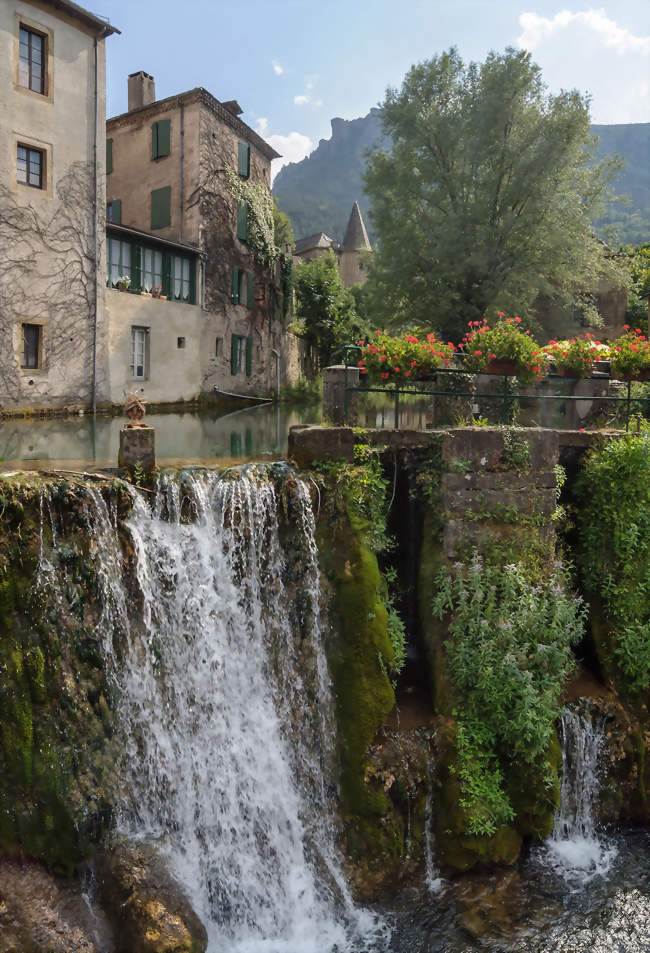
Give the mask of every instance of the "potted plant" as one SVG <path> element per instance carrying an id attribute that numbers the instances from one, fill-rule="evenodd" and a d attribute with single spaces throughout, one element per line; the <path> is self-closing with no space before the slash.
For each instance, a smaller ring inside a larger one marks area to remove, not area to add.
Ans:
<path id="1" fill-rule="evenodd" d="M 454 352 L 454 346 L 451 342 L 445 343 L 438 340 L 434 333 L 419 335 L 408 333 L 398 337 L 392 337 L 384 331 L 375 331 L 374 341 L 358 341 L 361 351 L 357 365 L 365 382 L 384 384 L 392 382 L 411 383 L 417 380 L 425 380 L 430 378 L 436 369 L 449 365 Z"/>
<path id="2" fill-rule="evenodd" d="M 612 344 L 610 353 L 611 375 L 614 379 L 644 381 L 650 380 L 650 343 L 639 327 L 632 331 L 627 324 L 623 329 L 627 332 L 619 338 Z"/>
<path id="3" fill-rule="evenodd" d="M 124 292 L 129 289 L 131 284 L 131 280 L 129 276 L 120 276 L 116 282 L 116 286 L 120 292 Z"/>
<path id="4" fill-rule="evenodd" d="M 568 340 L 552 340 L 542 349 L 548 360 L 552 362 L 558 375 L 564 377 L 576 379 L 591 377 L 594 369 L 594 361 L 601 359 L 603 353 L 601 342 L 593 340 L 593 335 L 588 333 Z"/>
<path id="5" fill-rule="evenodd" d="M 151 296 L 154 298 L 159 298 L 161 297 L 162 287 L 161 285 L 153 285 L 151 291 Z"/>
<path id="6" fill-rule="evenodd" d="M 516 375 L 527 381 L 531 381 L 536 378 L 541 379 L 544 361 L 542 350 L 528 332 L 520 329 L 521 318 L 517 316 L 513 318 L 508 317 L 502 312 L 498 312 L 499 321 L 491 328 L 486 317 L 482 321 L 468 322 L 469 330 L 462 339 L 463 359 L 468 370 L 475 373 L 510 375 Z"/>

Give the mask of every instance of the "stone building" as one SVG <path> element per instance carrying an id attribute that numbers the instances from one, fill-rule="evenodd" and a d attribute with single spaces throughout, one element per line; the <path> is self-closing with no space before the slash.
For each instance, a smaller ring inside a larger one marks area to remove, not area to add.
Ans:
<path id="1" fill-rule="evenodd" d="M 106 322 L 104 312 L 105 271 L 104 254 L 105 206 L 105 39 L 117 29 L 68 0 L 4 0 L 0 5 L 0 206 L 0 411 L 13 412 L 38 409 L 87 408 L 108 398 Z"/>
<path id="2" fill-rule="evenodd" d="M 298 357 L 299 339 L 286 331 L 288 296 L 284 297 L 281 268 L 254 251 L 251 202 L 270 195 L 270 165 L 277 152 L 240 118 L 242 111 L 236 101 L 221 102 L 202 87 L 157 101 L 153 77 L 141 71 L 128 77 L 128 111 L 107 121 L 107 310 L 109 315 L 111 400 L 118 402 L 124 389 L 141 389 L 148 399 L 158 402 L 193 398 L 216 389 L 237 394 L 268 394 L 299 377 Z M 118 291 L 119 278 L 131 281 L 127 295 Z"/>
<path id="3" fill-rule="evenodd" d="M 319 257 L 330 248 L 334 252 L 344 286 L 348 288 L 355 284 L 364 284 L 367 279 L 366 259 L 372 251 L 364 221 L 357 201 L 355 201 L 348 221 L 342 245 L 322 232 L 300 239 L 295 243 L 294 254 L 298 260 L 309 261 Z"/>

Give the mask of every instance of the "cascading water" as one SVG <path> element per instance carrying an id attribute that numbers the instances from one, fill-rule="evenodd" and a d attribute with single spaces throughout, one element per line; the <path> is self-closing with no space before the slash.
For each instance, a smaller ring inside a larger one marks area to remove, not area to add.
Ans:
<path id="1" fill-rule="evenodd" d="M 336 858 L 331 755 L 333 725 L 328 676 L 319 623 L 319 582 L 313 518 L 307 487 L 287 470 L 249 467 L 223 474 L 201 470 L 161 477 L 152 507 L 137 493 L 127 526 L 134 549 L 125 568 L 115 520 L 98 490 L 87 488 L 87 513 L 102 596 L 101 628 L 107 658 L 119 690 L 121 723 L 127 740 L 125 767 L 127 794 L 120 824 L 124 833 L 157 842 L 188 889 L 194 907 L 209 929 L 209 953 L 327 953 L 380 948 L 384 927 L 374 916 L 353 907 Z M 281 509 L 287 512 L 291 538 L 280 539 Z"/>
<path id="2" fill-rule="evenodd" d="M 444 885 L 444 881 L 440 874 L 435 862 L 434 814 L 434 789 L 433 785 L 435 774 L 435 766 L 432 756 L 428 762 L 428 773 L 429 781 L 427 793 L 425 813 L 425 866 L 426 886 L 430 893 L 436 894 L 440 892 Z"/>
<path id="3" fill-rule="evenodd" d="M 570 876 L 586 882 L 597 875 L 606 873 L 616 855 L 616 849 L 604 838 L 598 834 L 595 811 L 600 785 L 599 763 L 605 739 L 603 717 L 594 716 L 588 708 L 582 711 L 567 709 L 560 718 L 560 739 L 562 751 L 562 768 L 559 809 L 555 821 L 554 831 L 546 843 L 554 865 Z"/>

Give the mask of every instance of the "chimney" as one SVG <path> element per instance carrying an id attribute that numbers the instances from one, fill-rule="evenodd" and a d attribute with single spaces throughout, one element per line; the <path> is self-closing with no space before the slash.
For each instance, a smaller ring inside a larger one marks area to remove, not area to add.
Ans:
<path id="1" fill-rule="evenodd" d="M 155 82 L 152 76 L 142 70 L 128 75 L 128 110 L 129 112 L 139 107 L 152 104 L 155 100 Z"/>

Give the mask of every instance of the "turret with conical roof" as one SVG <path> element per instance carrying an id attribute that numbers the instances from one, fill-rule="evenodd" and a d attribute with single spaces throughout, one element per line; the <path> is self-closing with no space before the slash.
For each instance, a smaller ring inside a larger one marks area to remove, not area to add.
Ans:
<path id="1" fill-rule="evenodd" d="M 371 251 L 371 246 L 368 237 L 364 221 L 357 201 L 355 200 L 346 229 L 345 235 L 342 246 L 343 250 L 364 250 Z"/>
<path id="2" fill-rule="evenodd" d="M 367 263 L 365 253 L 371 252 L 371 246 L 358 202 L 355 201 L 352 209 L 339 255 L 339 266 L 343 282 L 346 288 L 356 284 L 363 284 L 367 279 L 367 272 L 365 268 Z"/>

